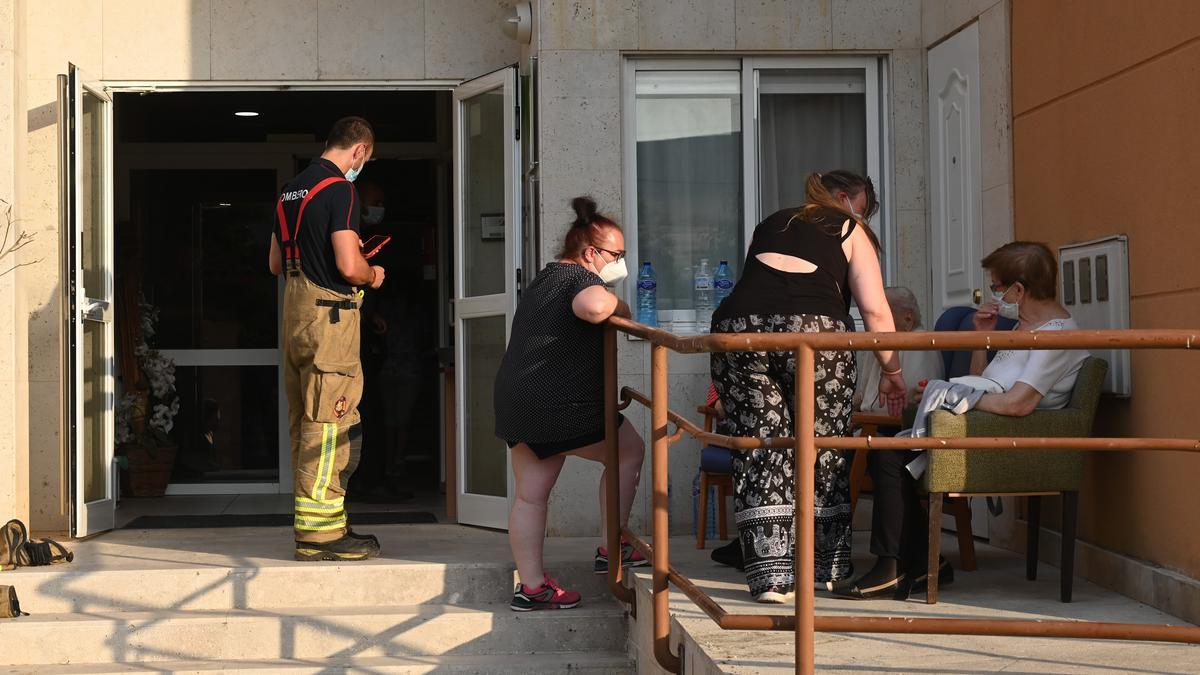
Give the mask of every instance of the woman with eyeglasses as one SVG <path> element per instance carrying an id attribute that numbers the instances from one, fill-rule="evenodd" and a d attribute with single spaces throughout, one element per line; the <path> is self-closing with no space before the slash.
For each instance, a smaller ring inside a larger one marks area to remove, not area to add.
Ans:
<path id="1" fill-rule="evenodd" d="M 514 317 L 509 342 L 496 377 L 494 389 L 495 432 L 510 447 L 516 490 L 509 517 L 509 540 L 520 579 L 510 606 L 515 611 L 574 608 L 580 602 L 580 593 L 565 589 L 543 569 L 543 553 L 548 499 L 568 455 L 602 463 L 605 458 L 603 324 L 610 316 L 630 317 L 629 307 L 608 289 L 627 276 L 624 236 L 618 223 L 599 213 L 592 198 L 578 197 L 571 202 L 576 215 L 557 260 L 546 265 L 523 292 Z M 644 455 L 644 441 L 623 417 L 619 420 L 620 526 L 626 526 L 638 483 Z M 649 562 L 630 545 L 625 542 L 616 554 L 622 566 L 642 566 Z M 594 572 L 607 573 L 611 553 L 602 546 L 595 551 Z M 608 473 L 601 476 L 599 493 L 602 533 L 606 531 L 605 485 Z"/>
<path id="2" fill-rule="evenodd" d="M 927 591 L 927 517 L 918 493 L 918 481 L 907 468 L 920 451 L 888 451 L 871 453 L 873 496 L 871 552 L 878 557 L 872 568 L 850 586 L 833 590 L 837 596 L 854 599 L 906 599 L 911 593 Z M 981 261 L 990 278 L 991 300 L 980 306 L 973 318 L 975 331 L 996 331 L 998 316 L 1019 322 L 1012 330 L 1027 331 L 1078 330 L 1078 325 L 1057 298 L 1057 261 L 1052 251 L 1040 242 L 1015 241 L 998 248 Z M 1038 409 L 1056 409 L 1068 406 L 1079 370 L 1089 354 L 1083 350 L 998 350 L 989 365 L 986 349 L 973 351 L 970 373 L 987 381 L 987 391 L 978 400 L 973 409 L 1006 416 L 1023 417 Z M 938 582 L 941 587 L 953 582 L 953 570 L 944 558 L 939 564 Z M 918 399 L 927 385 L 917 384 Z"/>

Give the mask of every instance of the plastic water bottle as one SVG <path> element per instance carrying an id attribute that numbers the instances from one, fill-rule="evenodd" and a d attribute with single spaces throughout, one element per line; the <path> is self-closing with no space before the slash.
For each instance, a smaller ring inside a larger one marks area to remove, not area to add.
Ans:
<path id="1" fill-rule="evenodd" d="M 714 307 L 719 307 L 724 300 L 732 291 L 734 283 L 731 277 L 728 262 L 722 259 L 719 264 L 717 271 L 714 278 L 713 288 Z"/>
<path id="2" fill-rule="evenodd" d="M 694 280 L 694 301 L 696 313 L 696 332 L 705 333 L 709 332 L 713 313 L 715 309 L 713 291 L 713 279 L 710 271 L 708 258 L 701 258 Z"/>
<path id="3" fill-rule="evenodd" d="M 637 279 L 637 306 L 636 319 L 639 323 L 650 326 L 657 326 L 656 287 L 656 277 L 650 261 L 643 263 Z"/>

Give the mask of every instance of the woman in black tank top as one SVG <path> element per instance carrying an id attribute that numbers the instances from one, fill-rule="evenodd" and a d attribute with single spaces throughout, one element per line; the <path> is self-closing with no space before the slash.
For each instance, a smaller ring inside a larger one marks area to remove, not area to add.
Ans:
<path id="1" fill-rule="evenodd" d="M 869 331 L 894 331 L 894 323 L 885 295 L 878 257 L 878 242 L 866 223 L 879 206 L 870 180 L 844 170 L 808 176 L 804 206 L 775 212 L 756 227 L 739 283 L 714 314 L 712 332 L 846 332 L 854 329 L 849 313 L 851 299 L 855 299 Z M 785 602 L 795 586 L 793 559 L 794 459 L 791 449 L 754 451 L 734 454 L 735 515 L 750 593 L 760 602 Z M 792 352 L 729 352 L 712 354 L 711 370 L 730 434 L 762 438 L 794 436 L 795 360 Z M 831 449 L 818 451 L 815 493 L 815 578 L 819 588 L 830 590 L 851 575 L 851 517 L 849 474 L 853 453 Z M 856 374 L 853 352 L 816 352 L 816 433 L 821 436 L 848 436 Z M 877 352 L 883 371 L 879 391 L 896 415 L 902 406 L 906 389 L 895 352 Z"/>

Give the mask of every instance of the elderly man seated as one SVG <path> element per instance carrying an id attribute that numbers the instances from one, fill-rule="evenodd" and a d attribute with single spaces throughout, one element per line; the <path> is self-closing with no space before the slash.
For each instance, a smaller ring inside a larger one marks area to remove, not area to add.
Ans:
<path id="1" fill-rule="evenodd" d="M 880 376 L 878 361 L 868 352 L 860 352 L 857 356 L 857 385 L 853 400 L 855 411 L 884 415 L 888 415 L 887 406 L 880 402 L 878 388 Z M 914 394 L 918 383 L 943 377 L 943 367 L 939 351 L 899 351 L 900 363 L 906 381 L 913 389 Z M 893 315 L 897 331 L 910 332 L 922 329 L 921 312 L 915 296 L 912 291 L 905 287 L 894 286 L 885 289 L 886 297 Z"/>

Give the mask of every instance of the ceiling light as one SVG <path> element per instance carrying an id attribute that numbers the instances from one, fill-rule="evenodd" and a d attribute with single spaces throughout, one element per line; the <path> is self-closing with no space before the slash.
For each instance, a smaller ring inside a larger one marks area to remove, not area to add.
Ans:
<path id="1" fill-rule="evenodd" d="M 238 111 L 233 114 L 239 117 L 256 117 L 260 114 L 256 111 Z"/>
<path id="2" fill-rule="evenodd" d="M 231 203 L 225 202 L 221 202 L 217 205 L 220 207 L 231 207 L 232 205 Z"/>

